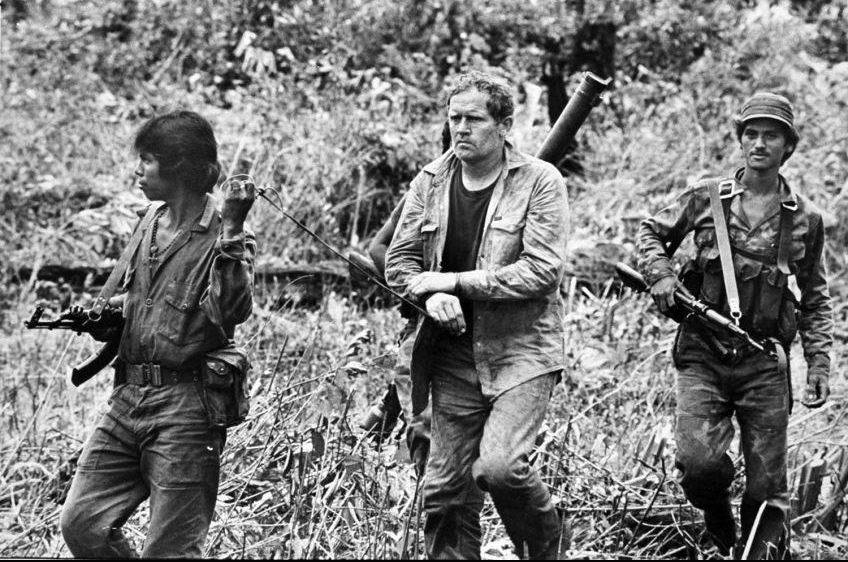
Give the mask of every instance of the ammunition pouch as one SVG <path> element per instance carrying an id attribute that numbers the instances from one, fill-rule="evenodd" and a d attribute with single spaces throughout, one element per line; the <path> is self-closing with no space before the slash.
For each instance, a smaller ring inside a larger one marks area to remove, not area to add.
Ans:
<path id="1" fill-rule="evenodd" d="M 799 303 L 787 285 L 788 277 L 775 268 L 766 273 L 764 270 L 763 280 L 758 284 L 757 305 L 756 311 L 751 321 L 751 332 L 769 337 L 774 337 L 781 343 L 783 347 L 788 348 L 796 335 L 798 323 L 797 312 Z"/>
<path id="2" fill-rule="evenodd" d="M 247 393 L 247 375 L 251 366 L 244 351 L 232 344 L 205 354 L 201 367 L 201 395 L 210 425 L 214 427 L 228 428 L 243 423 L 249 412 L 249 397 Z"/>
<path id="3" fill-rule="evenodd" d="M 762 256 L 734 247 L 734 253 L 747 258 L 742 266 L 735 260 L 736 274 L 740 282 L 740 294 L 743 307 L 741 327 L 756 337 L 776 339 L 787 349 L 796 336 L 798 327 L 798 301 L 789 286 L 789 276 L 783 273 L 776 267 L 772 256 Z M 681 271 L 680 280 L 692 294 L 716 310 L 726 310 L 726 300 L 724 294 L 720 258 L 716 256 L 698 266 L 694 261 L 687 262 Z M 679 322 L 683 313 L 675 307 L 668 315 Z"/>

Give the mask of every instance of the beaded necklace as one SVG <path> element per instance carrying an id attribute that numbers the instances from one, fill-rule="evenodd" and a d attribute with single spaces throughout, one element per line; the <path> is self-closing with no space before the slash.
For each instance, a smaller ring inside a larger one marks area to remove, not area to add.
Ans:
<path id="1" fill-rule="evenodd" d="M 159 224 L 159 220 L 165 209 L 163 208 L 158 209 L 154 217 L 152 226 L 149 253 L 149 259 L 150 267 L 154 268 L 160 257 L 157 241 L 158 228 Z M 182 233 L 182 229 L 178 229 L 168 244 L 161 253 L 163 256 L 171 248 L 176 240 Z"/>

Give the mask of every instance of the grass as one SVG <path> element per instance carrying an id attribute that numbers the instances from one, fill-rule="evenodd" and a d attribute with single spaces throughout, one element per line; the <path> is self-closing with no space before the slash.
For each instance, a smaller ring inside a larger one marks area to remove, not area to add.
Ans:
<path id="1" fill-rule="evenodd" d="M 4 82 L 0 132 L 8 151 L 0 153 L 2 186 L 0 302 L 0 557 L 69 556 L 58 530 L 58 515 L 80 450 L 105 406 L 111 383 L 107 372 L 77 390 L 68 383 L 68 370 L 96 348 L 85 336 L 21 329 L 37 294 L 69 298 L 66 288 L 47 291 L 34 278 L 17 279 L 18 267 L 50 262 L 99 264 L 104 257 L 116 256 L 135 218 L 128 209 L 142 202 L 128 187 L 133 156 L 127 151 L 133 130 L 152 112 L 177 105 L 197 110 L 214 123 L 226 172 L 251 172 L 260 183 L 282 187 L 285 205 L 337 246 L 354 245 L 381 221 L 413 172 L 437 152 L 441 115 L 425 119 L 405 109 L 405 88 L 388 92 L 397 105 L 365 104 L 350 95 L 323 101 L 326 91 L 303 83 L 291 91 L 259 76 L 226 110 L 180 80 L 151 82 L 132 74 L 119 89 L 92 70 L 108 44 L 87 44 L 78 35 L 37 20 L 3 35 L 2 61 L 19 69 Z M 205 546 L 208 557 L 394 558 L 421 555 L 421 522 L 415 477 L 399 434 L 377 448 L 356 428 L 369 403 L 385 390 L 401 320 L 396 312 L 349 300 L 347 286 L 324 294 L 315 309 L 276 299 L 281 285 L 259 286 L 255 314 L 238 332 L 253 352 L 252 410 L 248 421 L 229 432 L 216 515 Z M 716 45 L 672 83 L 653 74 L 637 77 L 618 76 L 608 101 L 593 111 L 579 138 L 587 177 L 569 179 L 573 248 L 582 250 L 579 266 L 594 267 L 602 247 L 623 257 L 632 253 L 637 220 L 665 205 L 698 175 L 724 173 L 738 160 L 728 117 L 752 90 L 777 88 L 794 98 L 804 139 L 784 170 L 790 182 L 824 208 L 837 323 L 830 406 L 810 412 L 797 404 L 790 423 L 790 489 L 795 491 L 804 465 L 848 451 L 845 306 L 847 163 L 840 120 L 846 101 L 844 66 L 823 63 L 809 47 L 811 28 L 760 2 L 728 40 Z M 666 354 L 673 338 L 673 324 L 655 314 L 646 298 L 623 297 L 603 282 L 590 290 L 571 281 L 566 295 L 567 371 L 552 400 L 534 458 L 547 486 L 574 522 L 573 555 L 588 558 L 688 558 L 711 556 L 700 543 L 701 517 L 685 503 L 673 466 L 674 371 Z M 250 217 L 259 239 L 259 258 L 309 264 L 329 257 L 268 208 L 259 205 Z M 834 532 L 801 528 L 792 541 L 796 558 L 846 558 L 846 507 L 841 507 Z M 519 108 L 515 137 L 520 147 L 531 152 L 541 144 L 547 123 L 540 106 Z M 484 557 L 511 558 L 511 547 L 490 502 L 483 513 Z M 125 530 L 136 546 L 143 541 L 148 514 L 143 506 L 127 523 Z M 795 348 L 793 364 L 796 397 L 800 395 L 805 371 L 800 349 Z M 743 488 L 737 443 L 731 449 L 739 470 L 733 489 L 736 499 Z M 833 495 L 831 462 L 823 496 Z"/>
<path id="2" fill-rule="evenodd" d="M 394 310 L 368 308 L 330 292 L 315 310 L 259 305 L 257 313 L 240 331 L 252 349 L 254 368 L 251 383 L 252 407 L 248 421 L 229 432 L 215 517 L 208 535 L 206 554 L 211 557 L 342 558 L 395 558 L 422 554 L 421 523 L 415 477 L 399 434 L 377 447 L 356 427 L 369 402 L 385 389 L 400 319 Z M 686 503 L 673 475 L 673 371 L 667 358 L 672 326 L 649 311 L 646 299 L 608 293 L 597 296 L 587 290 L 575 292 L 568 302 L 569 355 L 566 376 L 554 395 L 533 459 L 546 484 L 574 523 L 573 555 L 591 558 L 680 558 L 708 555 L 700 541 L 701 518 Z M 94 348 L 85 337 L 56 332 L 14 331 L 3 337 L 0 355 L 2 362 L 3 444 L 0 460 L 0 556 L 68 556 L 58 529 L 58 516 L 76 456 L 104 406 L 111 386 L 106 372 L 78 390 L 68 384 L 67 369 Z M 837 378 L 829 408 L 813 412 L 797 406 L 790 425 L 790 479 L 794 487 L 801 465 L 822 452 L 848 448 L 844 421 L 848 407 L 845 381 Z M 485 558 L 510 558 L 512 549 L 490 502 L 483 511 Z M 830 557 L 845 554 L 844 546 L 829 548 L 826 535 L 795 535 L 794 554 Z M 127 536 L 140 547 L 148 515 L 144 506 L 126 523 Z M 19 325 L 30 303 L 23 303 L 12 317 L 11 326 Z M 845 359 L 839 356 L 834 373 L 843 371 Z M 844 507 L 838 522 L 845 533 Z M 741 491 L 741 471 L 733 488 Z"/>

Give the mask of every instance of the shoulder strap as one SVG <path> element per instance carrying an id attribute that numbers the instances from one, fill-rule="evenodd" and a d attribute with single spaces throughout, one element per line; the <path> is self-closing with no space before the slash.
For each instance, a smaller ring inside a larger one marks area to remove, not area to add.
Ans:
<path id="1" fill-rule="evenodd" d="M 781 206 L 779 221 L 779 236 L 778 241 L 777 264 L 779 271 L 787 276 L 791 274 L 788 263 L 791 243 L 791 236 L 793 225 L 793 213 L 797 208 L 797 204 L 783 202 Z"/>
<path id="2" fill-rule="evenodd" d="M 143 237 L 145 232 L 149 226 L 158 210 L 160 209 L 164 202 L 153 202 L 149 207 L 139 226 L 135 231 L 116 265 L 115 265 L 89 313 L 89 317 L 93 320 L 98 319 L 109 300 L 114 293 L 120 280 L 123 276 Z"/>
<path id="3" fill-rule="evenodd" d="M 718 247 L 722 269 L 725 291 L 729 307 L 730 314 L 737 326 L 741 318 L 740 301 L 736 281 L 725 212 L 720 195 L 720 188 L 729 179 L 721 182 L 715 181 L 710 182 L 708 186 L 716 236 L 716 243 Z"/>

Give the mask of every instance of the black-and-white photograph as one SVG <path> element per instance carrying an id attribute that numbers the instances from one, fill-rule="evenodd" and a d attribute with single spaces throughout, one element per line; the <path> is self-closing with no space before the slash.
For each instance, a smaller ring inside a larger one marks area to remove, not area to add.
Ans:
<path id="1" fill-rule="evenodd" d="M 848 0 L 0 0 L 0 558 L 41 558 L 635 560 L 815 560 L 848 558 Z"/>

